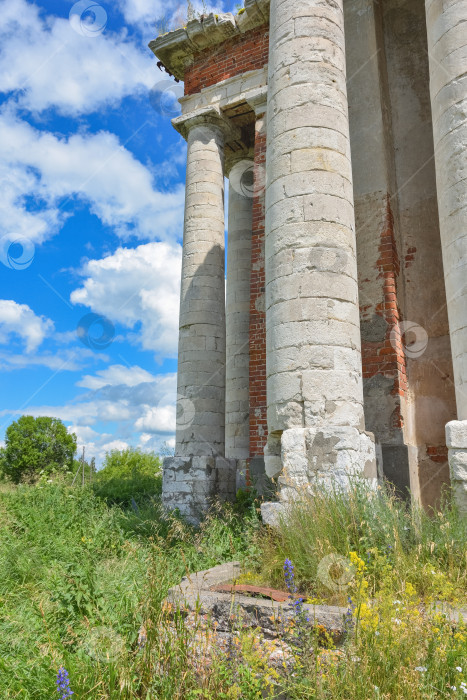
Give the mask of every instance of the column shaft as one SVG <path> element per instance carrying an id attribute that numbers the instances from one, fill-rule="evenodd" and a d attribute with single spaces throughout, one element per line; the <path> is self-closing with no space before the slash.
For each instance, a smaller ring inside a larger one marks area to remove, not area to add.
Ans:
<path id="1" fill-rule="evenodd" d="M 354 216 L 345 63 L 344 25 L 342 0 L 324 4 L 317 0 L 271 0 L 268 98 L 266 220 L 266 291 L 268 427 L 270 436 L 268 453 L 276 451 L 280 434 L 282 465 L 295 486 L 308 479 L 310 470 L 322 478 L 343 482 L 347 473 L 374 470 L 374 443 L 364 434 L 363 401 Z"/>
<path id="2" fill-rule="evenodd" d="M 248 187 L 242 187 L 242 180 L 248 175 L 249 169 L 253 175 L 253 161 L 243 160 L 233 166 L 230 174 L 229 191 L 226 298 L 226 400 L 225 413 L 226 419 L 225 454 L 226 458 L 245 459 L 249 458 L 249 317 L 252 217 L 252 197 Z"/>
<path id="3" fill-rule="evenodd" d="M 447 424 L 447 439 L 451 477 L 455 495 L 460 506 L 467 511 L 467 33 L 466 28 L 467 0 L 426 0 L 426 10 L 430 73 L 430 89 L 432 109 L 437 189 L 442 249 L 455 385 L 458 420 Z"/>
<path id="4" fill-rule="evenodd" d="M 455 382 L 458 420 L 467 420 L 467 31 L 466 27 L 467 11 L 467 0 L 444 2 L 440 0 L 426 0 L 428 43 L 430 67 L 430 88 L 432 107 L 437 188 L 444 269 Z"/>
<path id="5" fill-rule="evenodd" d="M 225 384 L 225 311 L 224 250 L 223 161 L 224 137 L 221 128 L 213 124 L 196 124 L 189 129 L 187 136 L 187 171 L 181 289 L 178 371 L 178 388 L 176 456 L 201 456 L 205 455 L 224 456 Z"/>

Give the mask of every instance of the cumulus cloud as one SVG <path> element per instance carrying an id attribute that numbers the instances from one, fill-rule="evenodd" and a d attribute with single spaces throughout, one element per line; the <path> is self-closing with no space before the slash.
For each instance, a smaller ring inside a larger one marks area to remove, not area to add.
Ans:
<path id="1" fill-rule="evenodd" d="M 43 316 L 37 316 L 27 304 L 19 304 L 12 300 L 0 300 L 0 344 L 9 344 L 12 336 L 18 337 L 24 342 L 26 353 L 31 353 L 37 349 L 46 337 L 52 333 L 54 326 L 52 321 Z"/>
<path id="2" fill-rule="evenodd" d="M 121 145 L 116 135 L 103 131 L 96 134 L 74 134 L 66 138 L 36 129 L 7 111 L 0 116 L 0 176 L 3 169 L 6 183 L 1 195 L 3 214 L 0 224 L 0 236 L 13 232 L 39 242 L 57 231 L 65 218 L 59 208 L 65 199 L 74 197 L 88 204 L 91 211 L 106 225 L 113 228 L 119 236 L 162 240 L 182 231 L 184 189 L 182 184 L 167 192 L 155 190 L 152 172 Z M 39 204 L 39 212 L 30 212 L 31 198 Z"/>
<path id="3" fill-rule="evenodd" d="M 155 407 L 145 405 L 143 415 L 135 422 L 135 428 L 139 431 L 151 434 L 168 433 L 172 433 L 175 431 L 176 419 L 176 405 L 168 403 L 168 396 L 160 405 Z"/>
<path id="4" fill-rule="evenodd" d="M 52 107 L 67 116 L 79 116 L 116 103 L 126 96 L 140 93 L 145 95 L 157 80 L 162 80 L 157 71 L 154 58 L 149 49 L 129 40 L 125 33 L 116 34 L 107 30 L 87 37 L 78 31 L 68 19 L 47 15 L 35 5 L 24 0 L 2 0 L 0 4 L 0 11 L 2 19 L 0 34 L 0 91 L 13 95 L 21 108 L 39 112 Z"/>
<path id="5" fill-rule="evenodd" d="M 144 35 L 153 38 L 158 34 L 165 33 L 186 25 L 188 7 L 186 1 L 174 0 L 165 1 L 161 0 L 118 0 L 119 6 L 127 22 L 138 27 Z M 227 5 L 231 4 L 233 8 L 235 3 L 223 2 L 212 2 L 204 0 L 194 0 L 191 4 L 194 12 L 198 16 L 212 12 L 224 12 Z"/>
<path id="6" fill-rule="evenodd" d="M 104 369 L 97 371 L 95 375 L 85 375 L 81 380 L 77 382 L 77 386 L 86 388 L 96 390 L 109 385 L 124 385 L 132 387 L 142 383 L 153 381 L 154 377 L 149 372 L 138 366 L 127 367 L 123 365 L 111 365 Z"/>
<path id="7" fill-rule="evenodd" d="M 68 348 L 55 352 L 39 350 L 40 352 L 27 354 L 13 353 L 10 351 L 0 352 L 0 369 L 9 370 L 15 370 L 36 367 L 44 367 L 54 371 L 77 371 L 81 370 L 86 366 L 95 362 L 97 358 L 96 353 L 85 348 Z M 105 360 L 107 356 L 99 354 L 99 361 Z M 55 341 L 56 334 L 52 337 Z"/>
<path id="8" fill-rule="evenodd" d="M 100 433 L 89 427 L 77 425 L 72 425 L 68 427 L 68 433 L 74 433 L 77 437 L 77 452 L 79 456 L 84 446 L 85 450 L 85 457 L 88 459 L 95 457 L 97 465 L 101 464 L 107 452 L 109 452 L 113 449 L 122 450 L 128 449 L 130 446 L 127 441 L 116 438 L 107 433 Z"/>
<path id="9" fill-rule="evenodd" d="M 131 24 L 147 24 L 151 23 L 155 24 L 158 19 L 161 20 L 166 14 L 173 14 L 174 10 L 177 6 L 176 2 L 163 2 L 163 0 L 119 0 L 118 3 L 126 21 Z M 181 8 L 181 2 L 177 5 Z"/>
<path id="10" fill-rule="evenodd" d="M 94 312 L 104 315 L 112 321 L 120 323 L 128 328 L 133 328 L 140 322 L 141 326 L 137 338 L 144 349 L 154 351 L 157 356 L 175 356 L 177 347 L 181 256 L 181 245 L 159 242 L 154 242 L 138 246 L 134 249 L 120 248 L 113 254 L 99 260 L 90 260 L 80 272 L 86 278 L 81 287 L 72 292 L 71 301 L 75 304 L 80 304 L 90 307 Z"/>
<path id="11" fill-rule="evenodd" d="M 152 381 L 132 386 L 123 384 L 108 384 L 99 389 L 93 390 L 79 396 L 72 402 L 59 406 L 48 405 L 38 406 L 28 406 L 27 410 L 30 415 L 41 416 L 45 415 L 56 416 L 67 422 L 85 429 L 90 429 L 100 423 L 120 423 L 118 434 L 122 436 L 133 434 L 137 420 L 143 415 L 149 414 L 151 408 L 174 406 L 176 394 L 176 373 L 168 373 L 154 376 Z M 169 435 L 174 432 L 175 422 L 166 421 L 158 426 L 153 425 L 151 430 L 146 432 L 157 433 L 161 435 Z M 0 415 L 7 415 L 16 413 L 16 409 L 5 409 L 0 411 Z M 175 418 L 175 407 L 172 414 Z"/>

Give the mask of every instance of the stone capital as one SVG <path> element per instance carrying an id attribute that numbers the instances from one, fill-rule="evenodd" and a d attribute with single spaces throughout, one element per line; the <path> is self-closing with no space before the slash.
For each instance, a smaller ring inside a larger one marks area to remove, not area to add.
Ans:
<path id="1" fill-rule="evenodd" d="M 245 100 L 253 110 L 257 118 L 265 114 L 267 110 L 267 86 L 261 86 L 263 87 L 256 88 L 248 92 L 245 96 Z"/>
<path id="2" fill-rule="evenodd" d="M 222 114 L 220 110 L 214 106 L 209 106 L 200 108 L 188 113 L 172 119 L 172 124 L 177 131 L 186 139 L 191 128 L 198 126 L 214 126 L 218 128 L 222 131 L 225 142 L 236 140 L 240 138 L 240 130 L 232 124 L 230 120 Z"/>

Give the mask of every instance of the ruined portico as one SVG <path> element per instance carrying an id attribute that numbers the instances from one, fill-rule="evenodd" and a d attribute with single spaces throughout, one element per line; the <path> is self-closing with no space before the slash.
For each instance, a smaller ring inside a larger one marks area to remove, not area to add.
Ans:
<path id="1" fill-rule="evenodd" d="M 238 486 L 260 479 L 263 473 L 278 480 L 281 500 L 293 500 L 308 483 L 346 485 L 350 475 L 387 477 L 402 493 L 409 487 L 425 506 L 435 504 L 444 483 L 449 483 L 448 448 L 452 481 L 459 503 L 467 501 L 467 310 L 466 131 L 465 40 L 459 22 L 467 19 L 467 0 L 452 3 L 386 0 L 378 4 L 365 0 L 320 3 L 291 0 L 247 0 L 240 14 L 208 15 L 150 42 L 159 61 L 185 85 L 181 116 L 172 121 L 187 142 L 187 170 L 180 315 L 176 456 L 164 461 L 163 503 L 196 521 L 211 497 L 232 498 Z M 224 270 L 224 176 L 229 179 L 227 266 Z"/>

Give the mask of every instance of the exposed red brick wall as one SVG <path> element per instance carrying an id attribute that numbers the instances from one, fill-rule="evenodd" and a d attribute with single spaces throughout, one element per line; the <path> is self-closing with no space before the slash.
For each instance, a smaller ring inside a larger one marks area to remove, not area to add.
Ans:
<path id="1" fill-rule="evenodd" d="M 448 461 L 448 449 L 446 445 L 432 445 L 434 446 L 427 445 L 426 450 L 430 460 L 436 463 L 443 464 Z"/>
<path id="2" fill-rule="evenodd" d="M 254 166 L 254 188 L 253 211 L 251 280 L 250 287 L 250 323 L 249 327 L 250 339 L 249 349 L 250 353 L 249 375 L 250 379 L 250 457 L 263 456 L 267 437 L 267 418 L 266 411 L 267 407 L 266 390 L 266 316 L 264 308 L 265 280 L 265 254 L 264 250 L 265 230 L 265 214 L 264 201 L 266 146 L 266 137 L 265 128 L 261 119 L 256 122 Z"/>
<path id="3" fill-rule="evenodd" d="M 200 51 L 194 58 L 194 62 L 185 72 L 184 90 L 186 95 L 200 92 L 202 88 L 214 85 L 221 81 L 247 71 L 262 68 L 268 63 L 269 35 L 268 25 L 247 32 L 243 35 L 235 37 L 217 46 Z"/>
<path id="4" fill-rule="evenodd" d="M 375 342 L 363 341 L 362 346 L 363 378 L 370 378 L 378 374 L 393 378 L 394 384 L 391 393 L 397 396 L 404 396 L 407 390 L 406 358 L 403 347 L 399 324 L 402 320 L 397 297 L 397 282 L 400 271 L 400 263 L 394 233 L 394 222 L 388 195 L 387 200 L 385 218 L 379 249 L 380 256 L 377 263 L 379 273 L 377 278 L 382 280 L 383 294 L 383 301 L 375 307 L 375 313 L 383 317 L 388 324 L 385 339 L 381 342 Z M 403 421 L 399 402 L 392 416 L 392 428 L 402 427 Z"/>

